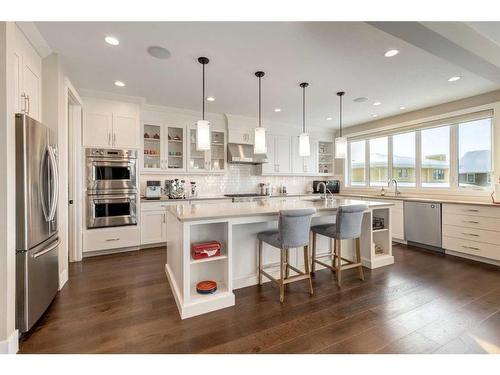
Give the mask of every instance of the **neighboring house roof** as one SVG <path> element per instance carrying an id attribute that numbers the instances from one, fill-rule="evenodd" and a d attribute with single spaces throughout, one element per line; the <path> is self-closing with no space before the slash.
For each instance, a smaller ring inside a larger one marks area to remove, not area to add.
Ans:
<path id="1" fill-rule="evenodd" d="M 467 151 L 461 159 L 460 157 L 460 164 L 459 173 L 489 173 L 491 170 L 490 150 L 479 150 L 477 151 Z M 404 168 L 415 168 L 414 158 L 410 157 L 394 155 L 393 167 Z M 422 164 L 422 168 L 449 168 L 449 162 L 433 159 L 429 159 L 425 158 Z M 380 154 L 376 153 L 371 155 L 370 163 L 372 167 L 383 167 L 387 165 L 387 155 Z M 360 162 L 351 163 L 353 168 L 360 168 L 364 166 L 364 163 Z"/>
<path id="2" fill-rule="evenodd" d="M 489 173 L 491 170 L 490 150 L 479 150 L 477 151 L 469 151 L 464 154 L 460 159 L 459 168 L 459 173 Z"/>
<path id="3" fill-rule="evenodd" d="M 393 166 L 399 168 L 415 168 L 415 158 L 411 157 L 395 155 L 393 161 Z M 383 167 L 387 165 L 387 155 L 380 154 L 376 153 L 371 155 L 370 162 L 372 167 Z M 422 164 L 423 168 L 445 168 L 449 166 L 449 162 L 433 159 L 425 159 Z M 364 163 L 360 162 L 351 163 L 353 168 L 359 167 L 363 167 Z"/>

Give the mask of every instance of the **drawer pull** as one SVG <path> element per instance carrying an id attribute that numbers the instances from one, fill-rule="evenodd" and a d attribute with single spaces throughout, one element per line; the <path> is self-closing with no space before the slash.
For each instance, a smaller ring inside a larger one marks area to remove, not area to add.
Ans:
<path id="1" fill-rule="evenodd" d="M 479 212 L 479 210 L 477 209 L 466 209 L 463 211 L 472 212 Z"/>
<path id="2" fill-rule="evenodd" d="M 480 236 L 477 234 L 472 233 L 468 233 L 462 232 L 463 235 L 478 237 Z"/>
<path id="3" fill-rule="evenodd" d="M 463 220 L 464 223 L 479 224 L 479 223 L 478 221 L 468 220 Z"/>
<path id="4" fill-rule="evenodd" d="M 116 241 L 120 240 L 120 238 L 109 238 L 111 239 L 106 239 L 107 242 Z"/>
<path id="5" fill-rule="evenodd" d="M 479 248 L 470 246 L 462 245 L 463 248 L 473 250 L 479 251 L 480 250 Z"/>

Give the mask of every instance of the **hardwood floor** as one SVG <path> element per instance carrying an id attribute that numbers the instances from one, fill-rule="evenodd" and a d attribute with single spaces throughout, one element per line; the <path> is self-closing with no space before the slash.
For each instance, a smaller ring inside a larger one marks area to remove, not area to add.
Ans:
<path id="1" fill-rule="evenodd" d="M 285 303 L 279 304 L 279 292 L 272 283 L 236 290 L 236 306 L 185 320 L 180 318 L 164 272 L 165 252 L 163 248 L 91 258 L 70 265 L 70 279 L 30 335 L 22 338 L 20 353 L 433 353 L 500 353 L 500 268 L 397 245 L 393 248 L 396 264 L 371 271 L 365 269 L 365 282 L 358 280 L 356 270 L 344 272 L 342 290 L 337 287 L 333 275 L 327 270 L 317 272 L 313 282 L 314 295 L 310 298 L 305 283 L 293 283 L 288 288 Z"/>

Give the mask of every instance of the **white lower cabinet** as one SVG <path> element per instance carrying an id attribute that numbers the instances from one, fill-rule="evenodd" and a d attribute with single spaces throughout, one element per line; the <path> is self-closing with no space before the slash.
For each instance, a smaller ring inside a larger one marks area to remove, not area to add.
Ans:
<path id="1" fill-rule="evenodd" d="M 150 211 L 145 211 L 141 213 L 141 245 L 153 244 L 166 242 L 166 212 L 164 208 L 160 210 Z"/>
<path id="2" fill-rule="evenodd" d="M 404 205 L 403 201 L 399 201 L 395 200 L 390 202 L 395 204 L 391 209 L 391 220 L 392 236 L 393 240 L 398 241 L 405 241 L 404 218 Z"/>
<path id="3" fill-rule="evenodd" d="M 442 245 L 445 250 L 463 254 L 467 257 L 471 257 L 475 259 L 477 257 L 500 262 L 500 208 L 487 206 L 482 206 L 451 204 L 443 204 L 442 209 Z"/>
<path id="4" fill-rule="evenodd" d="M 101 228 L 85 230 L 83 234 L 83 252 L 91 252 L 105 250 L 117 249 L 134 247 L 138 247 L 140 244 L 140 229 L 137 224 L 133 226 L 129 226 L 106 228 Z"/>

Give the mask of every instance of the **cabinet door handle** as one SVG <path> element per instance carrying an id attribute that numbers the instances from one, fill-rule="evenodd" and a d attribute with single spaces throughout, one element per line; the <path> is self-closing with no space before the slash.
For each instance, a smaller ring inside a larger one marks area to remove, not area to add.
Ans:
<path id="1" fill-rule="evenodd" d="M 113 133 L 113 145 L 116 145 L 116 133 Z"/>
<path id="2" fill-rule="evenodd" d="M 111 145 L 111 133 L 108 133 L 108 145 Z"/>
<path id="3" fill-rule="evenodd" d="M 477 221 L 469 220 L 465 220 L 463 222 L 465 223 L 478 224 L 480 223 Z"/>
<path id="4" fill-rule="evenodd" d="M 23 93 L 22 92 L 21 97 L 23 100 L 23 107 L 21 108 L 21 112 L 26 113 L 28 112 L 26 112 L 27 106 L 26 99 L 26 95 L 27 94 Z"/>
<path id="5" fill-rule="evenodd" d="M 478 234 L 470 233 L 462 232 L 463 235 L 471 236 L 475 237 L 479 237 L 479 236 Z"/>
<path id="6" fill-rule="evenodd" d="M 465 211 L 472 212 L 479 212 L 479 210 L 477 209 L 465 209 Z"/>
<path id="7" fill-rule="evenodd" d="M 479 248 L 470 246 L 462 245 L 462 248 L 473 250 L 479 251 L 480 250 Z"/>
<path id="8" fill-rule="evenodd" d="M 27 114 L 31 113 L 30 112 L 30 99 L 29 95 L 26 96 L 27 106 Z"/>
<path id="9" fill-rule="evenodd" d="M 164 212 L 163 217 L 163 223 L 166 223 L 166 215 Z"/>
<path id="10" fill-rule="evenodd" d="M 117 241 L 121 239 L 119 238 L 109 238 L 111 239 L 106 239 L 107 242 Z"/>

